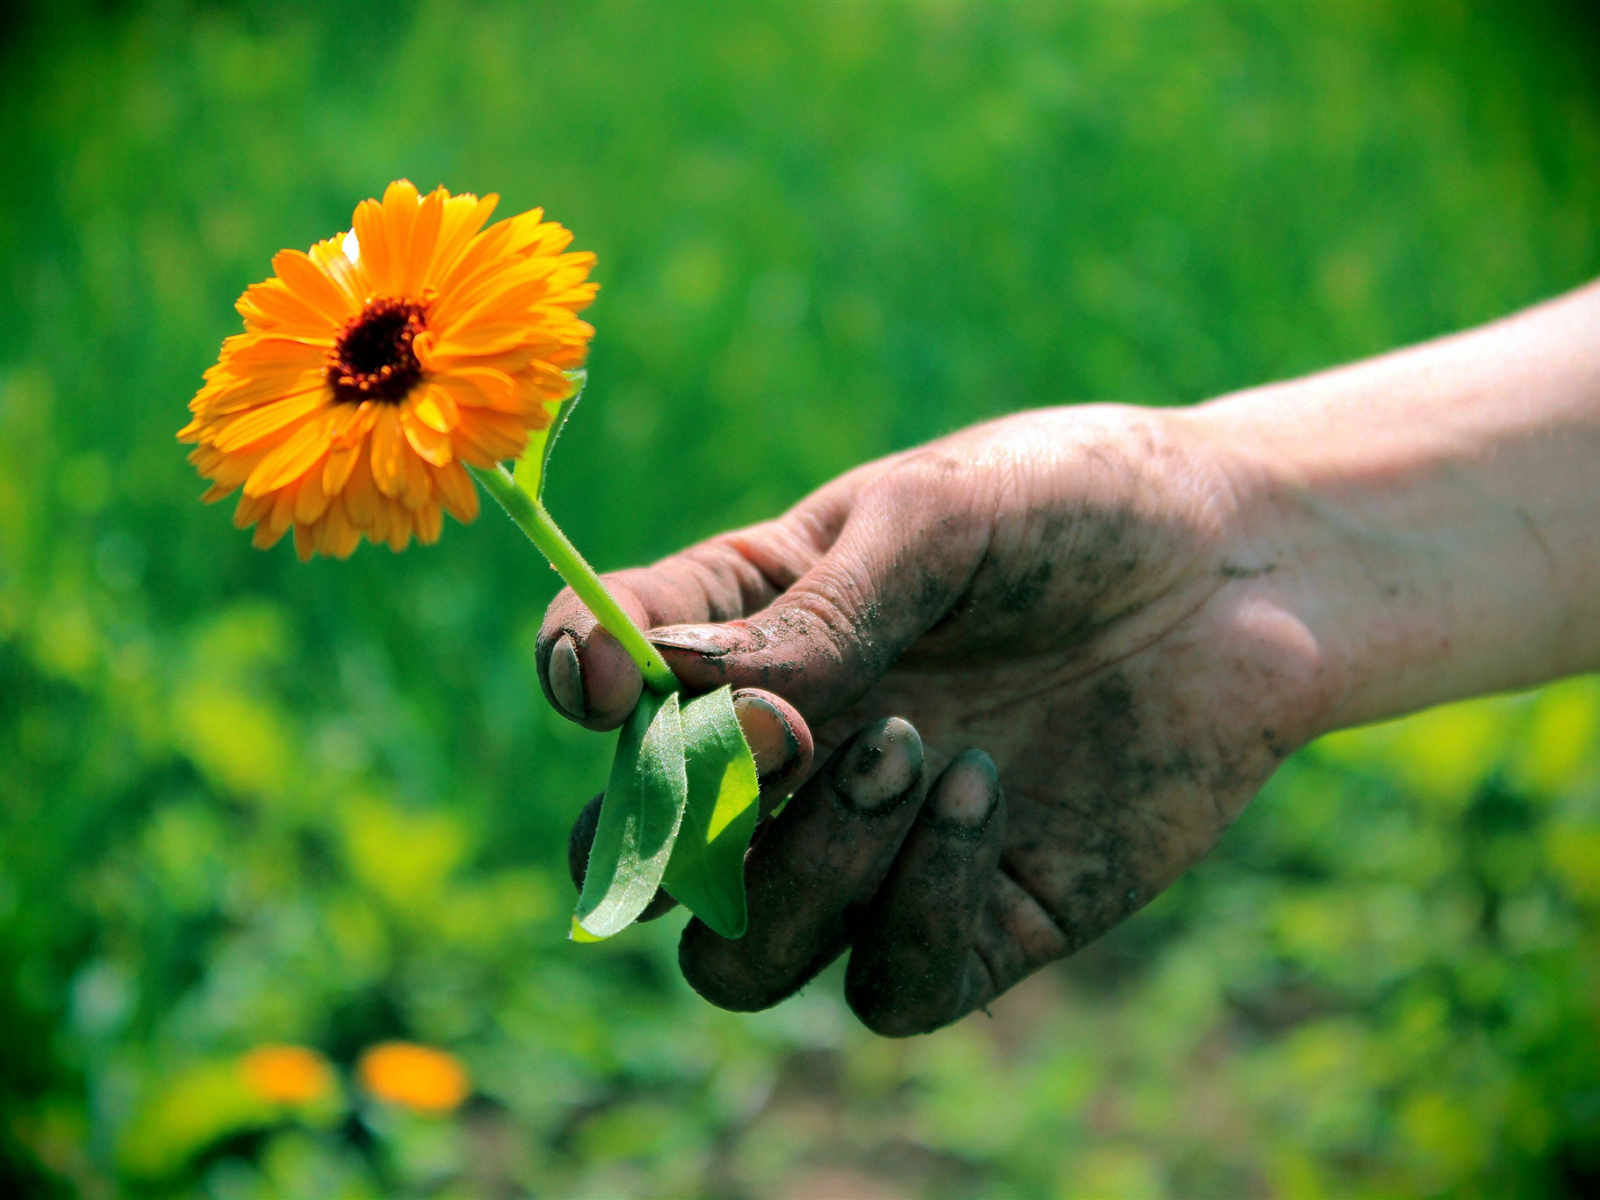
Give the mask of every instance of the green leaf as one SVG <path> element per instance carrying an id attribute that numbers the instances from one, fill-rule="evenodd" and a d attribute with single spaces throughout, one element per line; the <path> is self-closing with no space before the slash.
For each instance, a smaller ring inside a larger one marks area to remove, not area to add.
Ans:
<path id="1" fill-rule="evenodd" d="M 553 411 L 551 422 L 545 429 L 533 432 L 530 436 L 526 450 L 516 464 L 514 474 L 517 483 L 536 501 L 541 500 L 550 453 L 572 410 L 580 398 L 586 384 L 586 370 L 562 372 L 572 384 L 572 392 L 564 400 L 548 405 Z"/>
<path id="2" fill-rule="evenodd" d="M 687 795 L 683 729 L 678 694 L 661 695 L 646 689 L 621 732 L 589 859 L 584 886 L 574 917 L 572 934 L 575 940 L 596 940 L 614 935 L 633 921 L 650 902 L 660 884 L 682 821 Z"/>
<path id="3" fill-rule="evenodd" d="M 730 688 L 726 686 L 686 703 L 682 711 L 688 794 L 683 823 L 663 879 L 667 891 L 721 936 L 733 939 L 744 935 L 747 919 L 743 860 L 757 821 L 759 787 L 755 764 L 732 705 Z"/>

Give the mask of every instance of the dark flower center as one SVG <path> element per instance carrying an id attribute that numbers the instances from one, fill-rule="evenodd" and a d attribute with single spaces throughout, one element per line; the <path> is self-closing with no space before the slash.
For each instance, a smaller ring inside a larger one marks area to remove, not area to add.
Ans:
<path id="1" fill-rule="evenodd" d="M 361 314 L 346 324 L 331 353 L 327 377 L 337 400 L 355 403 L 367 400 L 398 404 L 420 379 L 423 371 L 413 349 L 414 337 L 425 329 L 425 307 L 415 302 L 388 297 L 371 300 Z"/>

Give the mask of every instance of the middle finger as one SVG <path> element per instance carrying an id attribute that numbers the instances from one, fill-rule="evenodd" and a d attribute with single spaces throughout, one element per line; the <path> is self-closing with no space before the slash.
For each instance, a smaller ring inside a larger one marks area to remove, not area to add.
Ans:
<path id="1" fill-rule="evenodd" d="M 741 939 L 722 939 L 697 919 L 686 926 L 680 948 L 680 964 L 688 981 L 710 1002 L 735 1011 L 752 1011 L 776 1004 L 810 979 L 849 944 L 851 914 L 870 899 L 887 872 L 925 797 L 924 751 L 917 731 L 901 718 L 887 718 L 866 728 L 832 757 L 796 795 L 752 847 L 746 863 L 748 928 Z"/>

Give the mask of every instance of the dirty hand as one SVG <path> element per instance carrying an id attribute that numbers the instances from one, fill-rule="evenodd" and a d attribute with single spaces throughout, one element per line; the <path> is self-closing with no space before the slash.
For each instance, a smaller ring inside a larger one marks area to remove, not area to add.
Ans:
<path id="1" fill-rule="evenodd" d="M 821 766 L 757 836 L 747 862 L 750 924 L 745 938 L 725 941 L 696 920 L 684 932 L 680 963 L 689 981 L 714 1004 L 749 1011 L 781 1001 L 852 944 L 847 997 L 865 1024 L 884 1034 L 922 1033 L 959 1018 L 1045 963 L 1070 953 L 1138 909 L 1207 851 L 1284 755 L 1309 735 L 1319 708 L 1305 631 L 1274 601 L 1286 579 L 1239 542 L 1230 466 L 1185 414 L 1096 406 L 1035 412 L 997 421 L 849 472 L 774 521 L 714 538 L 648 568 L 607 575 L 607 584 L 693 693 L 730 683 L 764 777 L 766 808 L 791 790 L 811 766 L 813 737 Z M 552 603 L 539 639 L 539 673 L 555 706 L 591 729 L 615 728 L 633 707 L 642 683 L 630 659 L 569 591 Z M 574 833 L 574 874 L 581 874 L 598 806 L 589 807 Z"/>
<path id="2" fill-rule="evenodd" d="M 1179 412 L 1096 406 L 1020 413 L 862 467 L 827 485 L 777 520 L 712 539 L 647 569 L 619 572 L 607 582 L 692 692 L 730 684 L 765 782 L 763 807 L 801 786 L 785 809 L 759 827 L 747 861 L 750 931 L 732 942 L 691 920 L 679 953 L 685 976 L 711 1002 L 739 1010 L 776 1004 L 851 946 L 846 995 L 862 1021 L 883 1034 L 921 1033 L 951 1022 L 1130 915 L 1205 854 L 1286 754 L 1319 732 L 1600 667 L 1600 475 L 1600 283 L 1475 331 Z M 632 661 L 568 592 L 548 612 L 537 651 L 542 682 L 556 706 L 593 730 L 616 727 L 642 687 Z M 584 865 L 594 810 L 574 828 L 575 866 Z"/>

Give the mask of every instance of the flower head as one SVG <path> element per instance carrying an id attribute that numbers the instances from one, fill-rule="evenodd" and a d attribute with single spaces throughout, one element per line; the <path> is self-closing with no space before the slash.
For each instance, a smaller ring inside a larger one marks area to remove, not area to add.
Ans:
<path id="1" fill-rule="evenodd" d="M 334 1087 L 334 1079 L 331 1067 L 322 1055 L 306 1047 L 293 1045 L 263 1045 L 252 1050 L 241 1059 L 240 1065 L 248 1089 L 261 1099 L 277 1104 L 297 1105 L 311 1103 L 331 1093 Z"/>
<path id="2" fill-rule="evenodd" d="M 363 1085 L 374 1097 L 421 1112 L 440 1113 L 452 1111 L 466 1099 L 470 1089 L 467 1072 L 458 1059 L 443 1051 L 413 1043 L 396 1041 L 374 1045 L 362 1055 L 357 1068 Z"/>
<path id="3" fill-rule="evenodd" d="M 254 545 L 269 548 L 293 526 L 297 554 L 348 557 L 362 537 L 403 550 L 413 533 L 426 544 L 438 539 L 444 510 L 466 523 L 478 514 L 477 494 L 463 464 L 485 467 L 521 455 L 530 431 L 544 428 L 573 386 L 563 372 L 582 365 L 593 329 L 575 315 L 590 303 L 599 285 L 586 280 L 594 255 L 565 252 L 572 234 L 533 210 L 483 228 L 499 197 L 452 196 L 442 187 L 423 197 L 404 179 L 356 207 L 351 231 L 302 251 L 284 250 L 273 258 L 274 277 L 248 288 L 237 303 L 246 331 L 229 338 L 190 406 L 194 418 L 177 436 L 196 445 L 189 459 L 212 485 L 203 498 L 214 502 L 243 487 L 234 524 L 255 527 Z"/>

